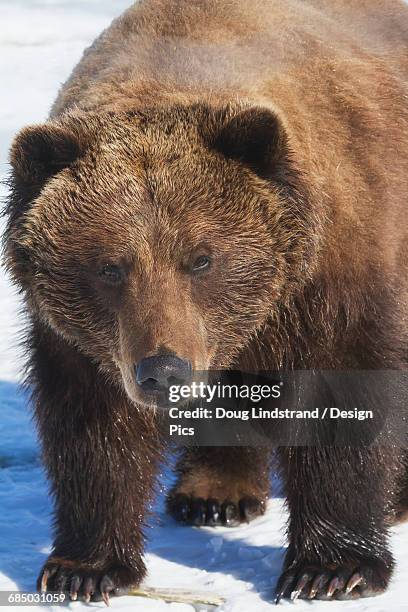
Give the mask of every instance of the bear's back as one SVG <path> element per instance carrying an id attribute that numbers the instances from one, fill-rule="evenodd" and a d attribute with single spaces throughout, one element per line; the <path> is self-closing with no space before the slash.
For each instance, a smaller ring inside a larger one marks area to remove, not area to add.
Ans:
<path id="1" fill-rule="evenodd" d="M 61 91 L 52 111 L 53 117 L 73 105 L 88 109 L 114 108 L 124 109 L 156 104 L 166 100 L 180 102 L 205 98 L 215 101 L 223 101 L 233 98 L 261 98 L 271 81 L 289 82 L 292 89 L 313 87 L 326 76 L 330 66 L 364 63 L 380 62 L 399 72 L 401 78 L 408 81 L 408 7 L 399 1 L 360 0 L 270 0 L 264 1 L 234 0 L 227 2 L 223 0 L 143 0 L 134 4 L 105 31 L 88 50 Z M 336 79 L 352 80 L 354 69 L 350 70 Z M 361 78 L 357 75 L 354 80 L 357 86 Z"/>

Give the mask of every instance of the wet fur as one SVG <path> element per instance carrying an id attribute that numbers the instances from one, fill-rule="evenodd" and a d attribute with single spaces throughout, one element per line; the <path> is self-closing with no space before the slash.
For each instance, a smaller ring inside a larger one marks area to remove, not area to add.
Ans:
<path id="1" fill-rule="evenodd" d="M 407 8 L 400 2 L 222 2 L 215 0 L 153 2 L 144 0 L 128 10 L 89 49 L 61 91 L 45 126 L 27 128 L 18 135 L 11 150 L 12 174 L 5 247 L 8 268 L 24 294 L 28 312 L 29 377 L 44 454 L 56 504 L 56 534 L 53 554 L 46 567 L 53 588 L 67 589 L 77 574 L 89 581 L 81 586 L 84 597 L 139 582 L 144 575 L 142 530 L 163 446 L 152 414 L 134 402 L 131 369 L 143 355 L 169 350 L 191 359 L 197 368 L 234 366 L 250 369 L 406 369 L 408 350 L 407 325 L 408 308 L 406 196 L 408 187 Z M 288 448 L 278 452 L 290 513 L 289 546 L 281 588 L 292 571 L 290 590 L 305 567 L 316 573 L 342 568 L 365 573 L 368 595 L 385 589 L 394 566 L 387 542 L 389 518 L 407 511 L 405 450 L 379 448 Z M 203 451 L 189 451 L 179 465 L 179 481 L 169 499 L 169 510 L 178 513 L 175 498 L 232 500 L 237 506 L 246 497 L 258 499 L 262 512 L 267 492 L 268 453 L 236 449 Z M 215 274 L 193 291 L 177 265 L 205 239 L 224 260 Z M 100 286 L 93 273 L 98 262 L 114 255 L 129 269 L 129 288 L 121 295 Z"/>

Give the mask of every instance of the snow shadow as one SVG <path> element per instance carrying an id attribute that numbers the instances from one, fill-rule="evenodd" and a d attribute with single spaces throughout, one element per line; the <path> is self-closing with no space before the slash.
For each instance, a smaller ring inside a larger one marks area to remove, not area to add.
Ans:
<path id="1" fill-rule="evenodd" d="M 251 542 L 251 528 L 243 527 L 235 528 L 234 538 L 225 537 L 225 531 L 221 528 L 198 528 L 179 525 L 167 517 L 163 525 L 152 530 L 149 535 L 148 553 L 154 555 L 175 565 L 168 573 L 170 580 L 172 571 L 177 572 L 177 566 L 182 566 L 208 573 L 204 583 L 209 583 L 213 589 L 223 592 L 229 585 L 228 579 L 231 577 L 244 583 L 241 587 L 243 591 L 253 591 L 262 599 L 268 602 L 273 602 L 275 586 L 281 572 L 286 549 L 284 546 L 262 545 Z M 154 579 L 151 574 L 147 577 L 149 583 L 154 584 Z M 267 524 L 265 524 L 265 534 L 267 537 Z M 192 585 L 182 585 L 187 588 Z M 217 588 L 217 583 L 221 585 Z"/>
<path id="2" fill-rule="evenodd" d="M 39 448 L 28 405 L 28 397 L 18 384 L 0 380 L 0 573 L 6 577 L 6 582 L 2 581 L 3 588 L 33 591 L 35 584 L 35 580 L 50 539 L 50 506 L 44 474 L 40 464 Z"/>
<path id="3" fill-rule="evenodd" d="M 164 472 L 164 485 L 156 505 L 156 513 L 151 516 L 149 528 L 146 533 L 148 541 L 147 550 L 148 584 L 155 584 L 155 556 L 168 563 L 168 587 L 179 586 L 187 589 L 192 585 L 175 583 L 173 577 L 181 566 L 195 570 L 194 578 L 198 574 L 199 582 L 204 581 L 203 586 L 208 583 L 219 592 L 224 592 L 230 582 L 238 580 L 244 582 L 241 586 L 242 590 L 256 592 L 260 598 L 268 602 L 273 600 L 275 586 L 281 572 L 286 548 L 284 544 L 285 518 L 282 501 L 275 500 L 269 504 L 266 514 L 250 523 L 235 528 L 215 527 L 194 527 L 181 525 L 167 515 L 164 508 L 166 491 L 170 489 L 173 478 L 172 473 L 168 467 Z M 281 496 L 279 481 L 273 476 L 272 488 Z M 161 586 L 163 586 L 163 566 L 161 565 Z M 200 589 L 200 583 L 196 588 Z"/>

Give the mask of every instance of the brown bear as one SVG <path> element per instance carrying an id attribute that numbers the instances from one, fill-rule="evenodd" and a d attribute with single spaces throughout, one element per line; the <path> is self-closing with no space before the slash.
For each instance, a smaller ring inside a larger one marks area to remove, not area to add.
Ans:
<path id="1" fill-rule="evenodd" d="M 21 130 L 11 149 L 12 170 L 5 249 L 8 268 L 24 295 L 28 314 L 28 378 L 56 509 L 54 548 L 40 575 L 39 587 L 90 600 L 124 591 L 144 578 L 143 527 L 164 445 L 155 417 L 156 393 L 173 379 L 188 381 L 192 371 L 237 369 L 266 370 L 405 370 L 408 358 L 408 240 L 407 217 L 408 169 L 408 7 L 398 0 L 196 0 L 141 0 L 119 17 L 87 51 L 58 96 L 47 123 Z M 277 448 L 290 513 L 288 550 L 276 597 L 346 599 L 383 592 L 394 569 L 386 532 L 389 524 L 404 513 L 407 503 L 406 453 L 400 444 L 360 446 L 298 446 Z M 167 502 L 172 516 L 193 524 L 234 524 L 262 513 L 268 493 L 269 450 L 254 448 L 203 448 L 189 448 L 178 466 L 179 479 Z"/>

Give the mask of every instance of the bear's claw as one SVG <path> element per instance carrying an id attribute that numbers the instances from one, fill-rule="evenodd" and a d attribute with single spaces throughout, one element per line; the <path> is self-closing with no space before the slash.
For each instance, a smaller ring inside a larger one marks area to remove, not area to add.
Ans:
<path id="1" fill-rule="evenodd" d="M 226 500 L 223 502 L 213 498 L 206 499 L 193 497 L 180 493 L 173 496 L 168 503 L 169 513 L 178 521 L 189 525 L 198 526 L 219 526 L 236 527 L 242 522 L 248 522 L 265 512 L 265 503 L 253 497 L 245 497 L 241 499 L 236 503 L 230 500 Z"/>
<path id="2" fill-rule="evenodd" d="M 294 601 L 299 598 L 328 600 L 333 599 L 346 600 L 377 595 L 384 591 L 387 585 L 390 569 L 384 565 L 382 569 L 380 561 L 377 568 L 375 562 L 364 563 L 341 567 L 319 567 L 310 565 L 286 570 L 279 579 L 276 591 L 275 603 L 278 604 L 282 598 L 288 598 Z"/>
<path id="3" fill-rule="evenodd" d="M 67 593 L 72 601 L 80 599 L 86 602 L 103 600 L 108 606 L 110 595 L 116 595 L 125 594 L 131 586 L 138 583 L 133 571 L 126 567 L 122 566 L 109 567 L 101 570 L 83 566 L 79 563 L 61 559 L 50 559 L 45 565 L 38 581 L 38 587 L 41 592 L 50 592 Z"/>

